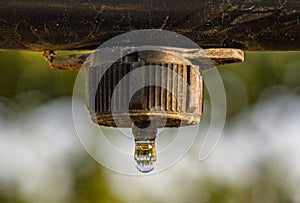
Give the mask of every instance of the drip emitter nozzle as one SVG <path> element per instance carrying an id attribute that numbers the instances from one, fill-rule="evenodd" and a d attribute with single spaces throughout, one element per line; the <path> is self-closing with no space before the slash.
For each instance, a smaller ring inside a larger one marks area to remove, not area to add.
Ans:
<path id="1" fill-rule="evenodd" d="M 157 135 L 157 129 L 165 127 L 177 127 L 195 124 L 199 123 L 202 112 L 202 108 L 203 86 L 202 75 L 198 66 L 193 66 L 177 56 L 164 52 L 163 51 L 140 51 L 129 54 L 123 57 L 111 65 L 108 69 L 104 69 L 101 65 L 87 68 L 87 105 L 95 123 L 106 126 L 121 127 L 131 127 L 135 142 L 134 159 L 136 163 L 136 168 L 142 172 L 148 172 L 153 171 L 156 159 L 155 139 Z M 145 84 L 135 90 L 133 86 L 138 81 L 139 84 Z M 138 71 L 138 77 L 130 76 L 131 71 Z M 118 90 L 117 95 L 114 95 L 114 91 Z"/>
<path id="2" fill-rule="evenodd" d="M 244 61 L 244 54 L 242 50 L 229 48 L 190 49 L 175 47 L 163 47 L 155 47 L 161 51 L 150 50 L 144 51 L 138 51 L 137 47 L 121 47 L 111 48 L 108 52 L 104 51 L 100 56 L 97 54 L 98 50 L 91 54 L 78 54 L 74 55 L 60 56 L 49 50 L 44 52 L 44 56 L 52 68 L 72 70 L 77 70 L 85 67 L 87 71 L 86 86 L 86 92 L 87 106 L 89 110 L 93 121 L 97 124 L 107 126 L 132 128 L 135 142 L 134 158 L 138 170 L 142 172 L 148 172 L 153 170 L 156 159 L 155 140 L 157 132 L 157 128 L 170 127 L 177 127 L 196 124 L 200 122 L 200 118 L 202 114 L 203 83 L 201 71 L 214 67 L 212 64 L 216 65 L 240 62 Z M 126 55 L 112 64 L 110 60 L 117 54 L 126 50 L 137 50 L 134 52 Z M 118 85 L 125 78 L 127 78 L 113 101 L 112 98 L 114 91 L 119 88 Z M 141 69 L 139 77 L 126 77 L 130 72 Z M 136 81 L 145 84 L 143 87 L 135 91 L 132 87 Z M 110 64 L 101 63 L 101 59 Z M 190 61 L 197 61 L 197 66 Z"/>

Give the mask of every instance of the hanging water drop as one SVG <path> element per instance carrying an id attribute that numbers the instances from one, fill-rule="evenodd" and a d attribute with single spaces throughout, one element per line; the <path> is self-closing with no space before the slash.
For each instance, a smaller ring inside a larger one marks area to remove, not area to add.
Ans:
<path id="1" fill-rule="evenodd" d="M 147 173 L 153 170 L 154 168 L 154 166 L 153 165 L 156 160 L 156 155 L 155 144 L 154 140 L 146 140 L 144 141 L 135 141 L 135 148 L 134 159 L 136 163 L 136 168 L 140 171 L 146 173 Z"/>
<path id="2" fill-rule="evenodd" d="M 135 144 L 134 159 L 136 163 L 136 168 L 140 171 L 146 173 L 151 172 L 154 168 L 154 163 L 156 162 L 157 156 L 156 158 L 155 140 L 157 132 L 157 128 L 155 124 L 156 123 L 150 123 L 150 124 L 147 122 L 143 123 L 139 123 L 133 124 L 132 128 L 133 136 L 134 134 Z"/>

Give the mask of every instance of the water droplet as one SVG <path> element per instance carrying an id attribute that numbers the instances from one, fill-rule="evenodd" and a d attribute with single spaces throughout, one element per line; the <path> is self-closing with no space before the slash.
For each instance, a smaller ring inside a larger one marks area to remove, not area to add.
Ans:
<path id="1" fill-rule="evenodd" d="M 154 168 L 153 164 L 156 160 L 156 155 L 155 144 L 154 140 L 149 140 L 137 141 L 136 139 L 135 144 L 135 149 L 134 158 L 136 162 L 136 168 L 140 171 L 146 173 L 147 173 L 153 170 Z"/>

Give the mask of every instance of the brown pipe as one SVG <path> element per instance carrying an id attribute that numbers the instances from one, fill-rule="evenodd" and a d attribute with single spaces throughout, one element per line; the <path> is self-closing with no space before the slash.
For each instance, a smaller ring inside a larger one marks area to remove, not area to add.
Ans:
<path id="1" fill-rule="evenodd" d="M 280 0 L 276 1 L 256 0 L 189 0 L 174 0 L 170 1 L 164 0 L 118 0 L 114 1 L 102 0 L 72 0 L 68 1 L 58 0 L 45 1 L 39 0 L 0 1 L 0 49 L 15 49 L 34 50 L 38 51 L 48 49 L 54 50 L 93 49 L 105 41 L 119 34 L 138 29 L 164 29 L 182 34 L 196 42 L 203 48 L 220 47 L 226 47 L 260 51 L 265 50 L 300 50 L 300 0 Z"/>

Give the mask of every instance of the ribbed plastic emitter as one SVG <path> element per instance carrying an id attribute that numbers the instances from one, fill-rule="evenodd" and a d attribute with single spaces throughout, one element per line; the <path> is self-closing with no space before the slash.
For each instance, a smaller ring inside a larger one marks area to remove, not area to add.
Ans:
<path id="1" fill-rule="evenodd" d="M 177 56 L 165 52 L 155 51 L 140 51 L 125 56 L 111 65 L 107 70 L 102 65 L 88 68 L 87 73 L 86 94 L 87 92 L 87 105 L 91 114 L 93 121 L 99 125 L 119 127 L 128 127 L 133 128 L 133 134 L 136 142 L 135 159 L 137 163 L 137 168 L 143 172 L 150 172 L 153 168 L 152 163 L 156 160 L 154 140 L 157 132 L 156 128 L 169 127 L 176 127 L 190 125 L 199 123 L 202 113 L 203 83 L 201 73 L 198 66 L 194 66 L 188 61 Z M 119 93 L 112 99 L 115 90 Z M 136 84 L 139 84 L 141 88 L 135 89 Z M 131 74 L 134 70 L 137 74 Z"/>
<path id="2" fill-rule="evenodd" d="M 116 62 L 108 69 L 103 73 L 103 66 L 87 68 L 87 104 L 94 122 L 106 126 L 132 127 L 132 123 L 149 121 L 149 117 L 160 120 L 162 116 L 166 119 L 166 123 L 162 126 L 158 123 L 158 127 L 174 127 L 199 123 L 202 112 L 203 82 L 201 73 L 199 67 L 186 64 L 186 61 L 177 57 L 163 52 L 153 51 L 142 51 L 128 55 Z M 139 82 L 146 86 L 133 93 L 130 85 L 137 81 L 131 81 L 130 75 L 125 78 L 124 77 L 132 71 L 144 67 L 139 73 Z M 121 79 L 124 79 L 119 87 L 119 93 L 112 103 L 112 95 Z M 114 116 L 112 116 L 112 105 L 114 106 Z M 129 116 L 132 120 L 123 119 Z M 113 119 L 120 119 L 116 123 Z M 151 87 L 146 85 L 151 83 Z"/>

